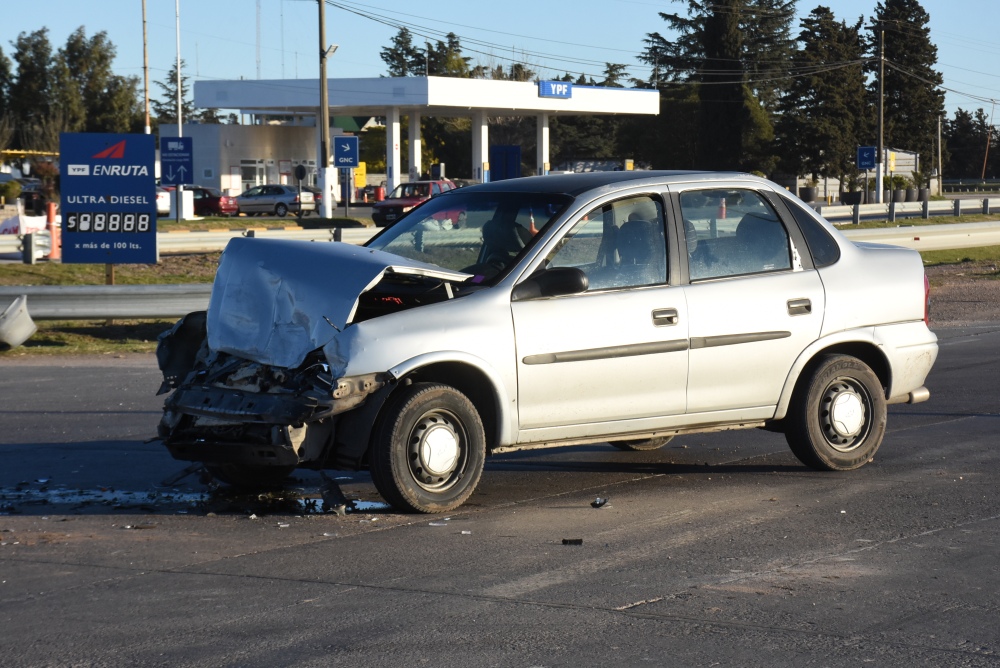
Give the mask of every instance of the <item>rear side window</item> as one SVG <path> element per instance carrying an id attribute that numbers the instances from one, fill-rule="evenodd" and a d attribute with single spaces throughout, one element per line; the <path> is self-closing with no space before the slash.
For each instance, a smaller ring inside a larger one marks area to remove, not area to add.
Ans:
<path id="1" fill-rule="evenodd" d="M 840 259 L 840 247 L 829 233 L 810 211 L 805 210 L 803 206 L 790 198 L 781 196 L 783 201 L 793 215 L 806 240 L 815 267 L 820 268 L 832 265 Z"/>
<path id="2" fill-rule="evenodd" d="M 689 269 L 691 280 L 711 279 L 735 275 L 742 275 L 791 270 L 793 266 L 788 234 L 771 205 L 755 191 L 747 189 L 688 190 L 680 195 L 680 201 L 689 258 Z"/>

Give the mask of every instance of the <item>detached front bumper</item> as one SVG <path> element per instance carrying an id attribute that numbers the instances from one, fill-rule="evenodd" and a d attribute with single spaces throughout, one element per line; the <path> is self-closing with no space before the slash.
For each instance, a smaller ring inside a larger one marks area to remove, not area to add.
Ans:
<path id="1" fill-rule="evenodd" d="M 178 388 L 165 403 L 160 435 L 172 456 L 178 460 L 269 466 L 299 466 L 319 469 L 325 465 L 358 467 L 367 445 L 367 433 L 362 427 L 373 419 L 365 405 L 370 395 L 378 394 L 378 401 L 368 401 L 376 411 L 384 399 L 391 377 L 388 373 L 338 379 L 332 391 L 313 388 L 299 392 L 258 392 L 214 385 L 189 385 Z"/>

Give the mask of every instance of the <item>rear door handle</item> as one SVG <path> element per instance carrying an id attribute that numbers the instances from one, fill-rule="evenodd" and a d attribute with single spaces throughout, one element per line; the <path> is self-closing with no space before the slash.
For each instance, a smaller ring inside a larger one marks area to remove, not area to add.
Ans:
<path id="1" fill-rule="evenodd" d="M 663 309 L 657 309 L 652 311 L 652 319 L 654 326 L 672 326 L 678 324 L 678 312 L 676 308 L 665 308 Z"/>
<path id="2" fill-rule="evenodd" d="M 812 310 L 811 300 L 807 298 L 803 298 L 799 299 L 792 299 L 787 301 L 787 308 L 789 315 L 795 316 L 796 315 L 803 315 L 810 314 Z"/>

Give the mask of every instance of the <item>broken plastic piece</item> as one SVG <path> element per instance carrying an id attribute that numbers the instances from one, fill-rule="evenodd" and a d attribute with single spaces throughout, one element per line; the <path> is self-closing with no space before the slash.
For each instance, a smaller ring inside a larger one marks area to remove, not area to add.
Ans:
<path id="1" fill-rule="evenodd" d="M 604 506 L 610 499 L 598 497 L 590 504 L 594 508 L 600 508 Z"/>
<path id="2" fill-rule="evenodd" d="M 583 538 L 576 538 L 574 539 L 562 539 L 562 545 L 583 545 Z"/>

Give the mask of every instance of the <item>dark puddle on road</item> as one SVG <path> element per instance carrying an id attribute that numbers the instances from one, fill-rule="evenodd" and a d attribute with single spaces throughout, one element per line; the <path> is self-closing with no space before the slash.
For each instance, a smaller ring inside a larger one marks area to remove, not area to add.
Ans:
<path id="1" fill-rule="evenodd" d="M 0 515 L 15 515 L 60 512 L 72 514 L 97 514 L 112 511 L 154 513 L 159 514 L 239 514 L 260 515 L 265 514 L 319 515 L 335 513 L 337 508 L 328 508 L 319 491 L 308 491 L 304 489 L 284 489 L 258 493 L 249 493 L 222 486 L 209 485 L 202 491 L 187 491 L 171 488 L 160 488 L 144 491 L 133 491 L 104 487 L 85 489 L 56 484 L 46 480 L 36 480 L 5 488 L 0 487 Z M 373 513 L 390 511 L 390 506 L 382 502 L 351 500 L 345 510 L 349 513 Z"/>

